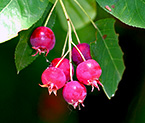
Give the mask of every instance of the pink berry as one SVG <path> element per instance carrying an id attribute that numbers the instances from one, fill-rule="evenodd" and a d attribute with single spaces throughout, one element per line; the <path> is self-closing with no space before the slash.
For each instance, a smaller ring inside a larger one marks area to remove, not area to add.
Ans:
<path id="1" fill-rule="evenodd" d="M 99 78 L 101 75 L 102 71 L 100 66 L 95 60 L 91 59 L 88 60 L 81 63 L 77 66 L 76 73 L 77 79 L 81 82 L 86 85 L 91 85 L 92 87 L 92 91 L 94 90 L 94 86 L 99 90 L 100 90 L 98 84 L 102 86 L 103 86 L 99 80 Z"/>
<path id="2" fill-rule="evenodd" d="M 57 90 L 61 88 L 65 85 L 66 81 L 66 77 L 62 70 L 58 68 L 52 67 L 48 67 L 42 74 L 41 78 L 43 85 L 38 84 L 42 87 L 47 87 L 48 89 L 49 95 L 53 92 L 56 96 L 57 94 Z"/>
<path id="3" fill-rule="evenodd" d="M 41 27 L 36 28 L 32 34 L 30 38 L 30 42 L 32 46 L 32 48 L 36 50 L 36 53 L 33 55 L 31 56 L 34 56 L 39 53 L 39 54 L 47 52 L 46 53 L 46 57 L 47 55 L 52 48 L 53 50 L 53 48 L 55 44 L 55 37 L 53 32 L 50 28 L 41 26 Z"/>
<path id="4" fill-rule="evenodd" d="M 86 99 L 87 92 L 86 87 L 82 84 L 77 81 L 70 81 L 72 82 L 68 82 L 67 85 L 66 83 L 63 89 L 63 96 L 66 102 L 68 102 L 68 104 L 73 105 L 74 109 L 78 106 L 80 105 L 78 104 L 82 104 L 83 108 L 84 106 L 84 104 L 83 104 L 85 97 Z M 80 110 L 80 107 L 79 108 Z"/>
<path id="5" fill-rule="evenodd" d="M 92 59 L 90 51 L 90 47 L 89 44 L 85 43 L 81 43 L 77 45 L 76 45 L 83 55 L 86 60 L 91 59 Z M 80 54 L 76 48 L 74 47 L 73 46 L 72 53 L 72 58 L 73 62 L 77 65 L 81 63 L 82 61 L 83 63 L 83 60 Z"/>
<path id="6" fill-rule="evenodd" d="M 66 81 L 69 81 L 70 79 L 70 64 L 68 59 L 64 58 L 60 63 L 57 68 L 59 68 L 63 71 L 66 76 Z M 50 65 L 50 67 L 55 67 L 61 59 L 62 58 L 56 58 L 54 59 L 53 59 Z M 72 64 L 72 75 L 74 73 L 74 69 Z"/>

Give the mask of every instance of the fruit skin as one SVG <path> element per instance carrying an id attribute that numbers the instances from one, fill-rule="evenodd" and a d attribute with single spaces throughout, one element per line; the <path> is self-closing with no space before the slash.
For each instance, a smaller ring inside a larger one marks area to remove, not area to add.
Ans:
<path id="1" fill-rule="evenodd" d="M 63 88 L 63 96 L 66 102 L 68 102 L 68 104 L 73 105 L 74 109 L 78 106 L 80 105 L 78 104 L 82 104 L 83 108 L 84 106 L 83 102 L 86 97 L 87 93 L 86 87 L 82 84 L 77 81 L 71 81 L 66 84 L 65 85 Z M 80 107 L 79 108 L 80 110 Z"/>
<path id="2" fill-rule="evenodd" d="M 48 67 L 42 74 L 41 78 L 43 85 L 38 84 L 42 87 L 47 87 L 48 89 L 49 95 L 53 92 L 56 96 L 57 94 L 57 90 L 61 88 L 65 85 L 66 81 L 66 77 L 64 73 L 61 69 L 53 67 Z"/>
<path id="3" fill-rule="evenodd" d="M 90 59 L 88 60 L 87 60 L 81 63 L 77 66 L 76 73 L 77 79 L 82 83 L 86 85 L 91 85 L 92 87 L 92 91 L 94 90 L 94 86 L 99 90 L 100 90 L 98 84 L 102 86 L 103 86 L 99 80 L 99 78 L 101 75 L 102 71 L 100 66 L 95 60 L 91 59 Z"/>
<path id="4" fill-rule="evenodd" d="M 92 59 L 90 51 L 90 47 L 89 44 L 85 43 L 81 43 L 77 45 L 76 45 L 83 55 L 86 60 L 91 59 Z M 83 63 L 83 60 L 80 54 L 75 47 L 73 47 L 72 52 L 72 58 L 73 62 L 77 65 L 81 63 L 82 61 Z"/>
<path id="5" fill-rule="evenodd" d="M 38 54 L 39 52 L 39 54 L 47 52 L 46 53 L 46 57 L 47 55 L 52 48 L 53 50 L 53 48 L 55 44 L 55 36 L 53 32 L 50 28 L 41 26 L 41 27 L 36 28 L 33 32 L 30 38 L 30 42 L 32 46 L 32 48 L 36 50 L 36 53 L 33 55 L 31 56 L 34 56 Z"/>
<path id="6" fill-rule="evenodd" d="M 70 79 L 70 64 L 68 59 L 64 58 L 58 66 L 57 68 L 63 69 L 62 70 L 66 76 L 66 81 L 69 81 Z M 55 67 L 57 64 L 61 59 L 62 58 L 57 58 L 53 59 L 50 65 L 50 67 Z M 74 69 L 72 64 L 72 75 L 74 73 Z"/>

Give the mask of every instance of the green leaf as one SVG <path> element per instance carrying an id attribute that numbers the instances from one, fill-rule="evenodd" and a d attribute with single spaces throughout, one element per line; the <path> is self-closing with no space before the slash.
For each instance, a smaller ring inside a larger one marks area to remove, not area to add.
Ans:
<path id="1" fill-rule="evenodd" d="M 108 12 L 123 22 L 131 26 L 139 27 L 141 28 L 145 28 L 145 10 L 144 12 L 145 5 L 145 1 L 143 0 L 96 0 L 101 7 Z M 108 6 L 111 10 L 112 11 L 110 11 L 104 7 Z"/>
<path id="2" fill-rule="evenodd" d="M 9 0 L 1 0 L 0 3 L 1 3 L 0 6 L 0 13 L 4 7 L 11 1 Z"/>
<path id="3" fill-rule="evenodd" d="M 86 15 L 84 13 L 74 1 L 75 0 L 65 0 L 63 1 L 69 16 L 70 16 L 71 19 L 76 29 L 82 28 L 84 26 L 90 22 L 90 21 Z M 93 20 L 96 16 L 96 4 L 95 0 L 78 0 L 78 1 L 81 5 L 86 11 Z M 66 31 L 67 29 L 67 21 L 62 10 L 62 8 L 60 4 L 58 3 L 57 7 L 56 8 L 58 16 L 60 20 L 61 24 Z"/>
<path id="4" fill-rule="evenodd" d="M 50 0 L 48 1 L 54 4 L 55 2 L 55 0 Z"/>
<path id="5" fill-rule="evenodd" d="M 103 89 L 109 99 L 113 96 L 114 96 L 117 89 L 118 84 L 121 79 L 125 68 L 123 60 L 123 54 L 119 46 L 118 41 L 118 36 L 115 32 L 114 27 L 115 20 L 111 18 L 109 19 L 103 19 L 96 22 L 96 24 L 100 31 L 100 32 L 101 33 L 97 32 L 97 40 L 91 44 L 91 49 L 93 58 L 99 63 L 102 69 L 102 74 L 100 78 L 103 85 L 104 85 Z"/>
<path id="6" fill-rule="evenodd" d="M 44 12 L 47 6 L 49 1 L 47 0 L 5 0 L 1 0 L 0 3 L 0 37 L 0 43 L 1 43 L 10 39 L 16 36 L 17 36 L 19 31 L 28 29 L 30 27 L 40 19 Z"/>
<path id="7" fill-rule="evenodd" d="M 16 48 L 15 55 L 15 62 L 17 70 L 17 74 L 19 74 L 20 71 L 31 63 L 35 60 L 38 55 L 36 57 L 32 57 L 33 50 L 28 43 L 28 41 L 30 37 L 30 35 L 32 31 L 32 29 L 28 29 L 30 30 L 20 32 L 20 39 L 18 44 Z"/>
<path id="8" fill-rule="evenodd" d="M 33 53 L 34 55 L 35 50 L 30 47 L 32 46 L 28 43 L 33 30 L 37 27 L 40 26 L 42 26 L 44 24 L 48 14 L 52 6 L 52 5 L 53 4 L 49 3 L 48 7 L 47 7 L 45 12 L 42 18 L 29 29 L 24 31 L 21 31 L 19 35 L 20 39 L 15 51 L 15 62 L 17 70 L 17 74 L 18 73 L 23 69 L 33 62 L 38 56 L 37 54 L 35 57 L 32 57 Z M 53 12 L 47 25 L 47 27 L 52 28 L 54 25 L 55 21 L 55 17 L 56 17 L 54 12 Z"/>

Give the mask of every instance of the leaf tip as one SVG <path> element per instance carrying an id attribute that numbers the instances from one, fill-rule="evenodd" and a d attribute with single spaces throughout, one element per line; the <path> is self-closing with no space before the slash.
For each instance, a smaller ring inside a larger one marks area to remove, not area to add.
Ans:
<path id="1" fill-rule="evenodd" d="M 112 95 L 111 97 L 106 91 L 104 86 L 103 85 L 103 90 L 108 99 L 111 100 Z M 112 94 L 113 96 L 115 95 L 113 94 Z"/>
<path id="2" fill-rule="evenodd" d="M 18 75 L 20 71 L 18 69 L 17 73 Z"/>

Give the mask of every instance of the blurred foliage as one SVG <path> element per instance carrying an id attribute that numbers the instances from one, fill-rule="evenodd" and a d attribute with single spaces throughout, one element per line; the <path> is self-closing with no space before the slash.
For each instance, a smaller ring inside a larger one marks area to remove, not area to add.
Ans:
<path id="1" fill-rule="evenodd" d="M 43 89 L 37 84 L 41 83 L 41 75 L 45 68 L 49 65 L 43 55 L 39 56 L 29 67 L 26 67 L 18 76 L 14 62 L 14 56 L 15 48 L 18 42 L 19 36 L 7 42 L 0 45 L 0 78 L 1 83 L 0 96 L 0 122 L 3 123 L 49 123 L 53 122 L 58 123 L 78 123 L 86 121 L 92 122 L 96 121 L 97 122 L 113 122 L 122 123 L 126 122 L 135 123 L 144 123 L 145 121 L 144 114 L 145 116 L 145 94 L 144 90 L 145 84 L 144 85 L 145 77 L 144 79 L 145 71 L 145 34 L 145 30 L 129 27 L 117 20 L 117 22 L 115 25 L 116 31 L 119 35 L 119 43 L 124 53 L 124 60 L 126 68 L 122 80 L 119 85 L 118 90 L 115 96 L 110 100 L 108 100 L 102 89 L 98 95 L 98 91 L 94 91 L 92 94 L 88 89 L 88 95 L 84 103 L 85 107 L 81 111 L 73 110 L 71 106 L 70 107 L 65 103 L 61 102 L 60 113 L 62 110 L 61 117 L 53 117 L 59 119 L 59 121 L 55 120 L 48 119 L 44 119 L 44 118 L 40 113 L 40 107 L 45 110 L 49 118 L 52 114 L 52 109 L 47 112 L 46 107 L 43 108 L 43 103 L 40 102 L 43 100 L 43 95 L 47 95 L 47 89 Z M 53 50 L 49 53 L 47 58 L 48 58 L 50 62 L 53 58 L 60 57 L 63 44 L 61 43 L 65 40 L 66 32 L 62 28 L 60 22 L 56 16 L 56 22 L 53 29 L 55 33 L 56 37 L 57 44 Z M 78 30 L 78 33 L 82 42 L 93 41 L 95 40 L 94 37 L 89 37 L 92 36 L 88 34 L 88 30 L 93 28 L 91 24 L 88 24 L 87 26 Z M 102 9 L 98 8 L 98 12 L 99 14 L 97 18 L 104 18 L 110 16 L 102 11 Z M 60 101 L 61 99 L 61 90 L 59 90 Z M 58 103 L 54 110 L 59 109 Z M 49 99 L 49 95 L 47 98 Z"/>
<path id="2" fill-rule="evenodd" d="M 64 0 L 64 4 L 66 8 L 67 12 L 71 19 L 76 29 L 79 29 L 83 27 L 90 22 L 89 18 L 87 18 L 83 11 L 80 8 L 74 1 L 75 0 Z M 97 13 L 96 8 L 96 1 L 94 0 L 78 0 L 78 1 L 84 9 L 88 11 L 87 12 L 91 18 L 92 19 L 94 19 L 95 18 Z M 67 22 L 62 9 L 60 4 L 58 3 L 56 8 L 58 17 L 59 17 L 61 24 L 62 25 L 64 30 L 67 30 Z"/>

